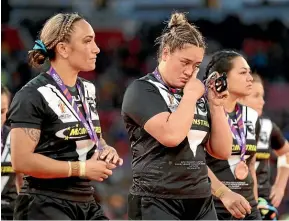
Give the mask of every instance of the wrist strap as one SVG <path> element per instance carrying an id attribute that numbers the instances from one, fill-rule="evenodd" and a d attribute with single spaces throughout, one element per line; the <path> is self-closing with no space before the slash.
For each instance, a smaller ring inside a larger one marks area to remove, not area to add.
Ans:
<path id="1" fill-rule="evenodd" d="M 68 173 L 68 177 L 71 177 L 72 173 L 72 168 L 71 163 L 72 162 L 68 161 L 69 169 Z"/>
<path id="2" fill-rule="evenodd" d="M 230 191 L 232 191 L 224 185 L 223 185 L 216 190 L 214 195 L 218 198 L 221 198 L 225 192 Z"/>
<path id="3" fill-rule="evenodd" d="M 80 174 L 80 165 L 79 161 L 73 161 L 75 162 L 71 162 L 72 174 L 73 177 L 78 177 Z"/>
<path id="4" fill-rule="evenodd" d="M 72 177 L 70 176 L 77 177 L 85 177 L 86 173 L 86 161 L 76 161 L 72 162 L 68 161 L 69 167 L 68 177 Z"/>
<path id="5" fill-rule="evenodd" d="M 80 166 L 80 170 L 79 175 L 81 177 L 85 177 L 86 173 L 86 162 L 85 161 L 81 161 L 79 162 Z"/>

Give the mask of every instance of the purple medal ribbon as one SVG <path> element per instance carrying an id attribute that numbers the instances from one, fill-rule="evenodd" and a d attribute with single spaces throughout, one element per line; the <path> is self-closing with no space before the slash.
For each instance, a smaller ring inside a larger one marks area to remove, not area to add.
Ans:
<path id="1" fill-rule="evenodd" d="M 226 113 L 229 125 L 230 125 L 231 130 L 233 133 L 237 141 L 237 142 L 241 149 L 241 161 L 245 161 L 244 157 L 246 152 L 246 141 L 244 129 L 244 125 L 242 117 L 242 112 L 241 108 L 237 105 L 236 106 L 236 113 L 237 123 L 239 130 L 239 134 L 237 131 L 234 125 L 232 120 L 230 118 L 228 114 Z"/>
<path id="2" fill-rule="evenodd" d="M 90 113 L 86 105 L 86 100 L 84 96 L 83 95 L 81 88 L 79 84 L 79 80 L 78 80 L 76 85 L 80 96 L 86 117 L 87 118 L 84 117 L 82 113 L 79 109 L 76 103 L 77 102 L 73 102 L 72 97 L 68 89 L 64 84 L 62 80 L 55 70 L 51 67 L 48 73 L 49 73 L 54 80 L 60 88 L 63 93 L 77 114 L 86 129 L 91 140 L 97 145 L 97 149 L 102 150 L 99 140 L 94 129 L 93 123 L 92 122 Z"/>

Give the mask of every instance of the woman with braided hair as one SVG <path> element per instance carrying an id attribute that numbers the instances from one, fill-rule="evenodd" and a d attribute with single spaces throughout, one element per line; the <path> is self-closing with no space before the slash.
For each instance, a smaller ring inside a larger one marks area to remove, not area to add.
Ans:
<path id="1" fill-rule="evenodd" d="M 255 166 L 258 183 L 258 195 L 259 197 L 258 204 L 263 220 L 278 220 L 278 213 L 277 209 L 282 201 L 288 182 L 289 174 L 289 152 L 289 143 L 284 137 L 280 128 L 268 117 L 263 114 L 263 108 L 265 103 L 264 98 L 264 88 L 263 81 L 259 74 L 253 72 L 253 90 L 251 94 L 241 99 L 240 102 L 252 108 L 258 112 L 260 119 L 260 133 L 257 145 L 256 162 Z M 271 187 L 270 178 L 270 174 L 272 165 L 270 162 L 270 157 L 273 151 L 278 156 L 277 171 L 277 175 L 273 185 Z"/>
<path id="2" fill-rule="evenodd" d="M 254 110 L 246 106 L 240 105 L 237 101 L 241 98 L 249 95 L 252 91 L 252 84 L 253 80 L 250 68 L 247 62 L 242 55 L 234 51 L 220 51 L 214 54 L 207 67 L 205 79 L 215 72 L 227 75 L 227 79 L 229 96 L 224 105 L 225 112 L 231 129 L 233 140 L 232 153 L 228 160 L 221 160 L 208 152 L 207 155 L 207 164 L 209 168 L 209 175 L 212 184 L 211 186 L 216 210 L 219 220 L 228 220 L 236 218 L 261 220 L 257 205 L 258 194 L 257 191 L 257 182 L 255 170 L 256 152 L 256 142 L 260 127 L 259 122 L 258 113 Z"/>
<path id="3" fill-rule="evenodd" d="M 11 166 L 10 145 L 10 128 L 5 125 L 6 120 L 6 116 L 10 103 L 10 99 L 11 95 L 8 88 L 1 84 L 1 220 L 13 220 L 13 213 L 15 200 L 17 196 L 17 192 L 15 186 L 15 181 L 16 175 L 13 170 Z"/>
<path id="4" fill-rule="evenodd" d="M 131 144 L 132 156 L 132 166 L 133 182 L 128 199 L 128 213 L 129 219 L 136 220 L 140 219 L 147 220 L 213 220 L 217 219 L 212 197 L 205 157 L 205 149 L 221 159 L 227 159 L 231 154 L 232 138 L 222 104 L 228 92 L 216 93 L 215 88 L 210 86 L 207 93 L 209 108 L 206 100 L 202 97 L 205 91 L 203 83 L 196 77 L 205 52 L 205 43 L 202 35 L 195 26 L 189 23 L 183 13 L 173 13 L 167 27 L 157 41 L 159 45 L 159 52 L 158 56 L 159 64 L 155 70 L 144 77 L 136 80 L 128 87 L 124 96 L 122 108 L 123 117 Z"/>
<path id="5" fill-rule="evenodd" d="M 101 182 L 112 175 L 112 169 L 122 164 L 122 159 L 118 155 L 115 149 L 107 145 L 101 135 L 99 118 L 96 108 L 96 90 L 93 84 L 77 76 L 80 71 L 89 71 L 94 70 L 97 55 L 100 51 L 94 41 L 95 35 L 93 30 L 89 23 L 76 13 L 66 14 L 61 13 L 52 17 L 46 22 L 34 47 L 29 53 L 30 64 L 35 67 L 44 64 L 47 59 L 50 63 L 50 69 L 40 74 L 25 85 L 15 96 L 11 104 L 7 117 L 8 122 L 11 126 L 11 151 L 12 165 L 15 172 L 24 174 L 24 183 L 17 198 L 14 213 L 14 219 L 19 220 L 25 219 L 70 220 L 87 220 L 106 219 L 99 204 L 95 202 L 93 189 L 90 180 Z"/>

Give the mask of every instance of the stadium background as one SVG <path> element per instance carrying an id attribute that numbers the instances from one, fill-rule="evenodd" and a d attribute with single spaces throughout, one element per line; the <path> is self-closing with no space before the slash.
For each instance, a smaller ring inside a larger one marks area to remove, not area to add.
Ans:
<path id="1" fill-rule="evenodd" d="M 128 140 L 120 114 L 120 110 L 123 94 L 130 81 L 141 76 L 155 68 L 156 64 L 156 48 L 154 44 L 155 37 L 159 35 L 164 27 L 163 20 L 167 20 L 173 10 L 189 12 L 188 18 L 198 26 L 208 42 L 208 49 L 202 65 L 200 76 L 202 78 L 203 69 L 214 51 L 224 48 L 236 49 L 246 55 L 252 69 L 262 75 L 265 80 L 265 88 L 266 96 L 265 113 L 273 119 L 282 130 L 287 139 L 289 139 L 289 14 L 289 0 L 50 0 L 46 1 L 32 0 L 1 0 L 1 82 L 9 88 L 14 95 L 23 85 L 38 73 L 27 66 L 27 51 L 31 49 L 45 20 L 52 15 L 58 12 L 78 12 L 86 17 L 95 29 L 96 35 L 96 42 L 101 50 L 97 60 L 96 70 L 88 73 L 81 73 L 81 76 L 95 83 L 99 93 L 100 101 L 99 107 L 100 111 L 102 128 L 107 141 L 116 148 L 124 159 L 124 166 L 116 171 L 112 177 L 102 184 L 95 184 L 100 199 L 110 219 L 126 219 L 126 195 L 131 182 L 130 155 Z M 289 187 L 280 208 L 283 218 L 289 217 Z M 274 156 L 271 163 L 276 164 Z"/>

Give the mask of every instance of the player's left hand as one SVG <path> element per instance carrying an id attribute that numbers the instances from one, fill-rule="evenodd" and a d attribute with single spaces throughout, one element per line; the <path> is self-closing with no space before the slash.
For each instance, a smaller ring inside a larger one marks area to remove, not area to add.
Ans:
<path id="1" fill-rule="evenodd" d="M 284 194 L 284 190 L 282 188 L 276 187 L 274 184 L 272 187 L 270 196 L 271 202 L 272 205 L 277 208 L 277 206 L 278 208 L 283 198 Z"/>
<path id="2" fill-rule="evenodd" d="M 102 152 L 96 151 L 93 157 L 97 159 L 103 160 L 108 163 L 117 164 L 120 166 L 123 164 L 123 159 L 119 157 L 119 156 L 116 150 L 112 147 L 106 144 Z"/>
<path id="3" fill-rule="evenodd" d="M 208 99 L 209 103 L 210 103 L 216 106 L 223 106 L 227 99 L 229 95 L 229 94 L 228 90 L 224 91 L 220 93 L 217 92 L 215 86 L 215 81 L 212 81 L 208 87 Z M 218 75 L 217 73 L 217 77 L 220 77 L 219 73 Z M 216 85 L 217 87 L 221 85 Z"/>

